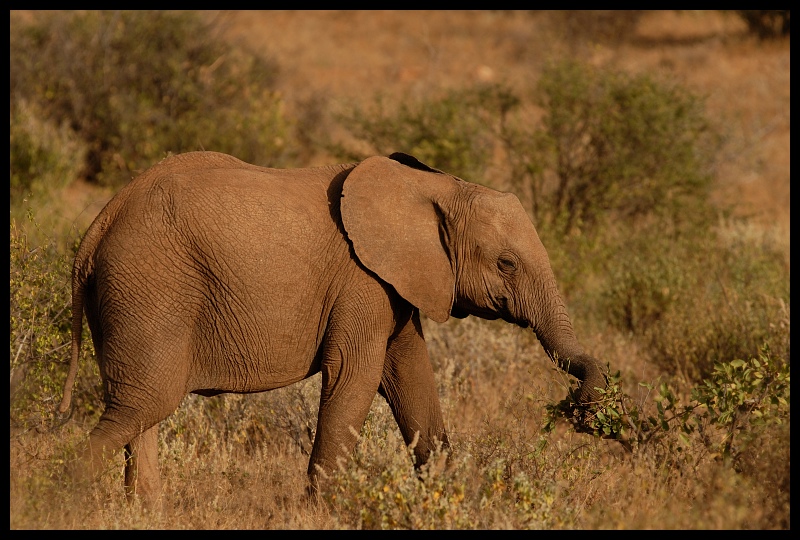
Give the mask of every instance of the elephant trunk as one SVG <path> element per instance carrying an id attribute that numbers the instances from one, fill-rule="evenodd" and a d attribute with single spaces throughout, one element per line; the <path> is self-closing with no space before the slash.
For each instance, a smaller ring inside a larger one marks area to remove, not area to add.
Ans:
<path id="1" fill-rule="evenodd" d="M 579 403 L 587 403 L 600 400 L 601 395 L 597 388 L 605 389 L 607 384 L 605 370 L 595 358 L 585 352 L 578 342 L 569 317 L 553 280 L 544 298 L 548 298 L 550 302 L 534 302 L 530 305 L 542 307 L 537 313 L 531 313 L 526 318 L 549 357 L 555 362 L 557 366 L 579 380 L 579 386 L 576 397 Z"/>

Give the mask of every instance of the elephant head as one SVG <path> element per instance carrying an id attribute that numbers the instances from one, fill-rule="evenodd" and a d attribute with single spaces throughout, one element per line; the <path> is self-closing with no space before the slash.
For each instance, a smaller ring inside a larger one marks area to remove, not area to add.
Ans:
<path id="1" fill-rule="evenodd" d="M 389 159 L 378 157 L 368 158 L 351 171 L 343 186 L 341 205 L 342 221 L 357 257 L 366 268 L 394 287 L 397 293 L 434 321 L 444 322 L 451 316 L 461 318 L 472 315 L 487 319 L 500 319 L 533 330 L 550 358 L 561 368 L 581 381 L 577 397 L 582 404 L 599 398 L 597 389 L 606 387 L 605 371 L 579 344 L 557 286 L 547 253 L 530 219 L 516 196 L 462 180 L 432 168 L 405 154 L 395 153 Z"/>

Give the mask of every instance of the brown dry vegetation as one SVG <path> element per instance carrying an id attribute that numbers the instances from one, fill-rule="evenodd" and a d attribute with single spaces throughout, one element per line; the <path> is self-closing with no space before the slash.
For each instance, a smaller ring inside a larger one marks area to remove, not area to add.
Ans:
<path id="1" fill-rule="evenodd" d="M 387 404 L 376 398 L 354 460 L 332 480 L 326 504 L 308 506 L 303 498 L 307 463 L 319 389 L 318 379 L 258 396 L 189 397 L 161 429 L 160 450 L 165 503 L 154 512 L 126 504 L 122 490 L 122 468 L 117 466 L 92 487 L 64 487 L 63 463 L 92 426 L 91 413 L 57 430 L 12 427 L 10 451 L 10 528 L 308 529 L 388 527 L 407 528 L 789 528 L 789 423 L 765 433 L 743 455 L 737 471 L 697 446 L 680 449 L 692 457 L 681 464 L 662 452 L 626 453 L 619 443 L 576 432 L 562 421 L 552 433 L 542 433 L 546 406 L 564 398 L 570 381 L 555 370 L 532 334 L 505 324 L 471 318 L 439 325 L 426 320 L 424 326 L 453 448 L 451 465 L 422 482 L 416 479 Z M 222 23 L 228 41 L 278 62 L 280 72 L 275 84 L 287 110 L 309 141 L 292 166 L 318 165 L 337 161 L 331 147 L 314 141 L 352 137 L 339 115 L 382 94 L 391 100 L 417 99 L 480 82 L 502 82 L 523 93 L 534 87 L 548 61 L 569 56 L 599 67 L 659 75 L 706 97 L 706 111 L 714 124 L 725 127 L 723 143 L 714 163 L 713 203 L 734 210 L 720 225 L 721 238 L 759 242 L 768 237 L 789 264 L 790 39 L 760 41 L 749 34 L 743 21 L 731 13 L 686 11 L 643 12 L 621 26 L 616 35 L 595 34 L 590 20 L 548 12 L 463 11 L 275 11 L 271 12 L 208 12 Z M 688 401 L 689 383 L 664 370 L 647 351 L 647 343 L 590 315 L 593 304 L 580 296 L 602 277 L 586 274 L 586 284 L 567 296 L 578 335 L 589 351 L 622 373 L 622 389 L 652 411 L 651 394 L 637 382 L 672 381 Z M 71 228 L 67 245 L 85 228 L 112 194 L 112 190 L 77 178 L 31 209 L 44 232 L 28 231 L 30 238 L 56 236 Z M 486 171 L 491 178 L 505 179 L 501 154 Z M 556 277 L 570 272 L 563 255 L 553 257 Z M 40 396 L 45 407 L 54 407 L 59 394 Z M 788 305 L 783 318 L 772 323 L 788 330 Z M 36 14 L 27 13 L 17 22 L 36 20 Z M 532 123 L 541 114 L 530 110 Z"/>

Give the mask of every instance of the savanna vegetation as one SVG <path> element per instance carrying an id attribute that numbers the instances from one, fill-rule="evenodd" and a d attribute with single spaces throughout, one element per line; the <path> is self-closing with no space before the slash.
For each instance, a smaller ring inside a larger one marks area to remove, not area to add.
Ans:
<path id="1" fill-rule="evenodd" d="M 790 514 L 789 12 L 10 12 L 10 527 L 23 528 L 678 528 L 789 529 Z M 134 175 L 169 154 L 201 149 L 223 151 L 260 166 L 301 167 L 403 151 L 447 172 L 518 195 L 538 228 L 580 338 L 592 354 L 610 365 L 610 383 L 601 402 L 585 410 L 571 401 L 569 377 L 556 370 L 531 333 L 502 322 L 471 319 L 423 322 L 453 448 L 417 475 L 386 403 L 376 397 L 354 456 L 329 478 L 319 505 L 306 504 L 305 469 L 315 430 L 319 377 L 264 395 L 189 397 L 161 427 L 159 442 L 165 504 L 154 511 L 124 502 L 121 461 L 92 487 L 69 485 L 63 467 L 102 411 L 102 390 L 87 329 L 69 420 L 55 417 L 67 371 L 70 337 L 70 265 L 82 233 L 108 198 Z"/>

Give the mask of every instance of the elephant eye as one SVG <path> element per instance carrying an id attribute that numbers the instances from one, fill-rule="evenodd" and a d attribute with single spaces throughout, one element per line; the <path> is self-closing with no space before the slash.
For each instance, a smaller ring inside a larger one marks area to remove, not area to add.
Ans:
<path id="1" fill-rule="evenodd" d="M 517 267 L 515 260 L 509 257 L 505 256 L 498 257 L 497 265 L 500 270 L 506 273 L 513 273 L 516 271 Z"/>

